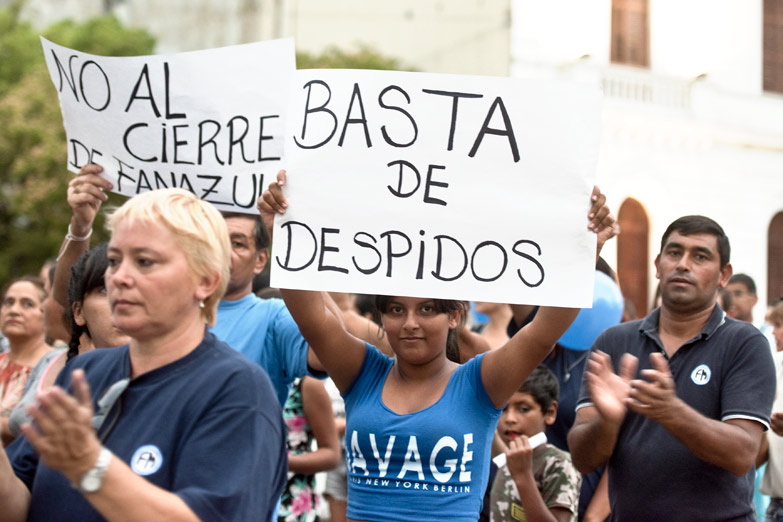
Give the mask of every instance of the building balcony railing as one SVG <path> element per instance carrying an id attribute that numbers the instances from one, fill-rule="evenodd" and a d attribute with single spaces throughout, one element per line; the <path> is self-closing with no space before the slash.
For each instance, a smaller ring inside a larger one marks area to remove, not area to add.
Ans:
<path id="1" fill-rule="evenodd" d="M 604 94 L 607 98 L 647 104 L 651 104 L 686 110 L 691 107 L 691 87 L 694 80 L 689 80 L 658 75 L 646 70 L 623 66 L 612 65 L 601 69 L 601 82 Z"/>

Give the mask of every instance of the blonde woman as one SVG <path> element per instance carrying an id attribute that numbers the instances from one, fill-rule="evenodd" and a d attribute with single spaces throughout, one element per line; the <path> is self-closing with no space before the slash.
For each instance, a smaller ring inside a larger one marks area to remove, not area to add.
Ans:
<path id="1" fill-rule="evenodd" d="M 269 520 L 286 479 L 285 437 L 280 408 L 266 373 L 207 332 L 207 325 L 214 323 L 216 306 L 227 284 L 231 252 L 225 222 L 215 209 L 184 190 L 168 189 L 143 194 L 129 200 L 108 219 L 112 235 L 108 250 L 109 267 L 105 276 L 112 321 L 131 340 L 128 345 L 108 350 L 92 350 L 73 359 L 57 379 L 57 386 L 41 393 L 30 411 L 34 422 L 22 427 L 23 437 L 9 447 L 9 458 L 0 455 L 0 499 L 4 520 L 73 520 L 88 521 L 163 520 Z"/>

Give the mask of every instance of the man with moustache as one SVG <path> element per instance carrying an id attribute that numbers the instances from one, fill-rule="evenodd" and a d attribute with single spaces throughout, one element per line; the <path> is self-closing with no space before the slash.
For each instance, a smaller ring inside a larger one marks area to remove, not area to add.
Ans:
<path id="1" fill-rule="evenodd" d="M 767 342 L 761 333 L 749 323 L 733 320 L 716 304 L 718 289 L 726 286 L 732 273 L 729 242 L 721 226 L 705 216 L 685 216 L 674 221 L 665 231 L 655 264 L 662 291 L 662 305 L 643 319 L 615 326 L 602 333 L 593 345 L 577 407 L 576 421 L 568 437 L 574 465 L 585 474 L 608 461 L 611 520 L 659 521 L 664 520 L 756 520 L 752 503 L 755 460 L 764 431 L 768 429 L 776 377 Z"/>

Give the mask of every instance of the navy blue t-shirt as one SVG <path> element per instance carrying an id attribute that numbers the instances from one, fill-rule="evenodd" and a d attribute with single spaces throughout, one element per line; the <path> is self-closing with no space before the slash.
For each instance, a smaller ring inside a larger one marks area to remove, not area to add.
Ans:
<path id="1" fill-rule="evenodd" d="M 576 407 L 582 380 L 589 354 L 589 350 L 572 350 L 557 344 L 542 363 L 552 371 L 559 383 L 559 393 L 556 419 L 551 425 L 547 425 L 545 433 L 549 442 L 561 450 L 568 452 L 567 435 L 574 423 Z M 579 520 L 583 517 L 593 497 L 604 471 L 605 467 L 601 466 L 598 470 L 582 475 L 579 502 Z M 539 308 L 537 306 L 519 327 L 512 318 L 507 328 L 507 332 L 510 338 L 524 326 L 532 321 Z"/>
<path id="2" fill-rule="evenodd" d="M 153 484 L 176 494 L 204 521 L 269 520 L 284 486 L 287 469 L 284 426 L 280 407 L 269 379 L 265 372 L 207 332 L 201 344 L 185 357 L 134 378 L 110 412 L 98 433 L 112 453 Z M 32 491 L 29 521 L 97 521 L 104 520 L 62 474 L 46 467 L 29 444 L 21 437 L 7 449 L 15 473 Z M 92 350 L 71 360 L 59 377 L 57 384 L 68 390 L 71 372 L 77 368 L 84 368 L 94 401 L 112 384 L 130 375 L 129 347 Z"/>

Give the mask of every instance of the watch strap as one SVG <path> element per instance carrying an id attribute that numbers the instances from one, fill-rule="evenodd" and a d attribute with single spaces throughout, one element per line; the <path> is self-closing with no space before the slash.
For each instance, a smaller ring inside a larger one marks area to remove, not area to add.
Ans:
<path id="1" fill-rule="evenodd" d="M 77 483 L 71 484 L 78 490 L 83 493 L 92 493 L 98 491 L 102 485 L 104 475 L 113 455 L 106 447 L 102 447 L 97 458 L 95 465 L 82 476 Z"/>

